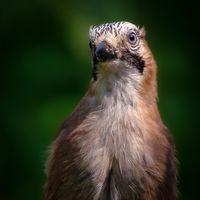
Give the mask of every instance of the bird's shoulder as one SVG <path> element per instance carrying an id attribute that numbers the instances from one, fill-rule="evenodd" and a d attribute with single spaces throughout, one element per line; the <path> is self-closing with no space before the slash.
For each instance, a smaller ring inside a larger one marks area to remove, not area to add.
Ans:
<path id="1" fill-rule="evenodd" d="M 74 110 L 64 121 L 60 127 L 57 133 L 56 138 L 62 134 L 63 135 L 67 136 L 71 135 L 78 126 L 81 125 L 91 111 L 92 108 L 91 107 L 90 97 L 86 94 L 81 100 L 77 106 L 76 106 Z"/>

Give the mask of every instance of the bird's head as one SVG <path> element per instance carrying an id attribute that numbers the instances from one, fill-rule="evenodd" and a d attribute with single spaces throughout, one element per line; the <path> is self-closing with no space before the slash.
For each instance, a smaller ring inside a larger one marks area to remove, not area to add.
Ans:
<path id="1" fill-rule="evenodd" d="M 145 33 L 144 28 L 139 28 L 135 25 L 131 23 L 127 22 L 116 22 L 112 23 L 108 23 L 97 26 L 92 26 L 89 31 L 89 44 L 91 51 L 93 66 L 93 77 L 94 81 L 100 79 L 104 79 L 109 76 L 114 74 L 118 77 L 123 78 L 123 76 L 132 76 L 136 85 L 138 85 L 143 91 L 146 86 L 148 90 L 149 85 L 155 84 L 156 66 L 153 57 L 145 39 Z"/>

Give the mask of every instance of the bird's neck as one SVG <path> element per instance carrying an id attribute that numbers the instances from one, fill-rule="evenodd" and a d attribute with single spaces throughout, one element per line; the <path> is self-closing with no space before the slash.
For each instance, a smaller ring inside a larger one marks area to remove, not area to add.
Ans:
<path id="1" fill-rule="evenodd" d="M 86 107 L 90 109 L 87 119 L 87 125 L 90 126 L 91 131 L 93 127 L 98 134 L 94 137 L 107 138 L 106 141 L 109 141 L 109 145 L 115 150 L 122 144 L 124 145 L 131 141 L 133 136 L 137 138 L 141 139 L 141 134 L 143 138 L 141 142 L 144 142 L 143 139 L 148 141 L 151 137 L 151 133 L 157 134 L 157 130 L 160 130 L 163 126 L 157 106 L 156 101 L 156 94 L 154 94 L 154 99 L 151 101 L 150 96 L 147 98 L 144 93 L 142 89 L 141 80 L 137 80 L 143 77 L 137 77 L 134 73 L 130 74 L 130 73 L 123 72 L 122 74 L 111 74 L 106 77 L 101 77 L 96 81 L 92 83 L 89 92 L 87 96 L 86 95 L 88 106 Z M 130 146 L 138 146 L 137 141 L 132 141 Z M 140 152 L 142 156 L 143 152 L 133 148 L 134 152 Z M 120 155 L 114 155 L 119 159 Z M 125 135 L 127 137 L 121 137 Z"/>
<path id="2" fill-rule="evenodd" d="M 156 102 L 156 90 L 153 84 L 152 88 L 149 84 L 148 87 L 153 91 L 149 91 L 145 92 L 142 83 L 141 85 L 142 79 L 144 77 L 129 72 L 123 71 L 116 73 L 108 74 L 105 76 L 99 77 L 99 79 L 91 84 L 90 90 L 96 104 L 104 107 L 114 107 L 117 105 L 123 106 L 121 107 L 131 106 L 135 108 L 142 104 L 143 105 L 152 105 L 156 107 L 157 109 Z"/>

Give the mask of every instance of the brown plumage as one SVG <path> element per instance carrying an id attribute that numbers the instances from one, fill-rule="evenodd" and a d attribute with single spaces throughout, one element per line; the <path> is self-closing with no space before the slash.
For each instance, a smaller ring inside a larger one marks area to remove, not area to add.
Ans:
<path id="1" fill-rule="evenodd" d="M 102 25 L 90 28 L 89 36 L 93 65 L 93 78 L 87 92 L 75 110 L 64 123 L 59 134 L 52 145 L 49 159 L 47 163 L 47 181 L 44 192 L 45 200 L 176 200 L 176 163 L 174 146 L 170 136 L 160 117 L 156 100 L 157 96 L 156 81 L 156 64 L 144 38 L 144 30 L 138 28 L 133 24 L 126 22 L 117 22 Z"/>

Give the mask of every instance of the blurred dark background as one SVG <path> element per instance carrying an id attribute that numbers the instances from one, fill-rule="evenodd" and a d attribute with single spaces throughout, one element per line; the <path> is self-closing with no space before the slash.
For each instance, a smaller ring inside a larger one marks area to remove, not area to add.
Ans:
<path id="1" fill-rule="evenodd" d="M 107 22 L 126 20 L 145 27 L 147 33 L 146 37 L 153 52 L 158 65 L 159 99 L 159 106 L 163 120 L 172 132 L 176 144 L 179 163 L 179 183 L 180 199 L 197 199 L 199 191 L 199 174 L 200 167 L 199 146 L 199 102 L 200 98 L 199 89 L 199 51 L 197 42 L 199 38 L 198 29 L 198 6 L 191 2 L 187 4 L 183 1 L 147 1 L 141 0 L 131 1 L 127 0 L 119 1 L 69 1 L 53 0 L 49 1 L 43 0 L 28 1 L 22 0 L 8 0 L 0 3 L 0 37 L 1 57 L 0 61 L 1 71 L 1 135 L 0 144 L 1 160 L 0 164 L 1 190 L 0 199 L 5 200 L 31 200 L 42 199 L 42 186 L 45 181 L 44 166 L 47 156 L 48 148 L 64 118 L 70 113 L 86 91 L 91 74 L 90 58 L 88 44 L 88 32 L 89 26 Z"/>

